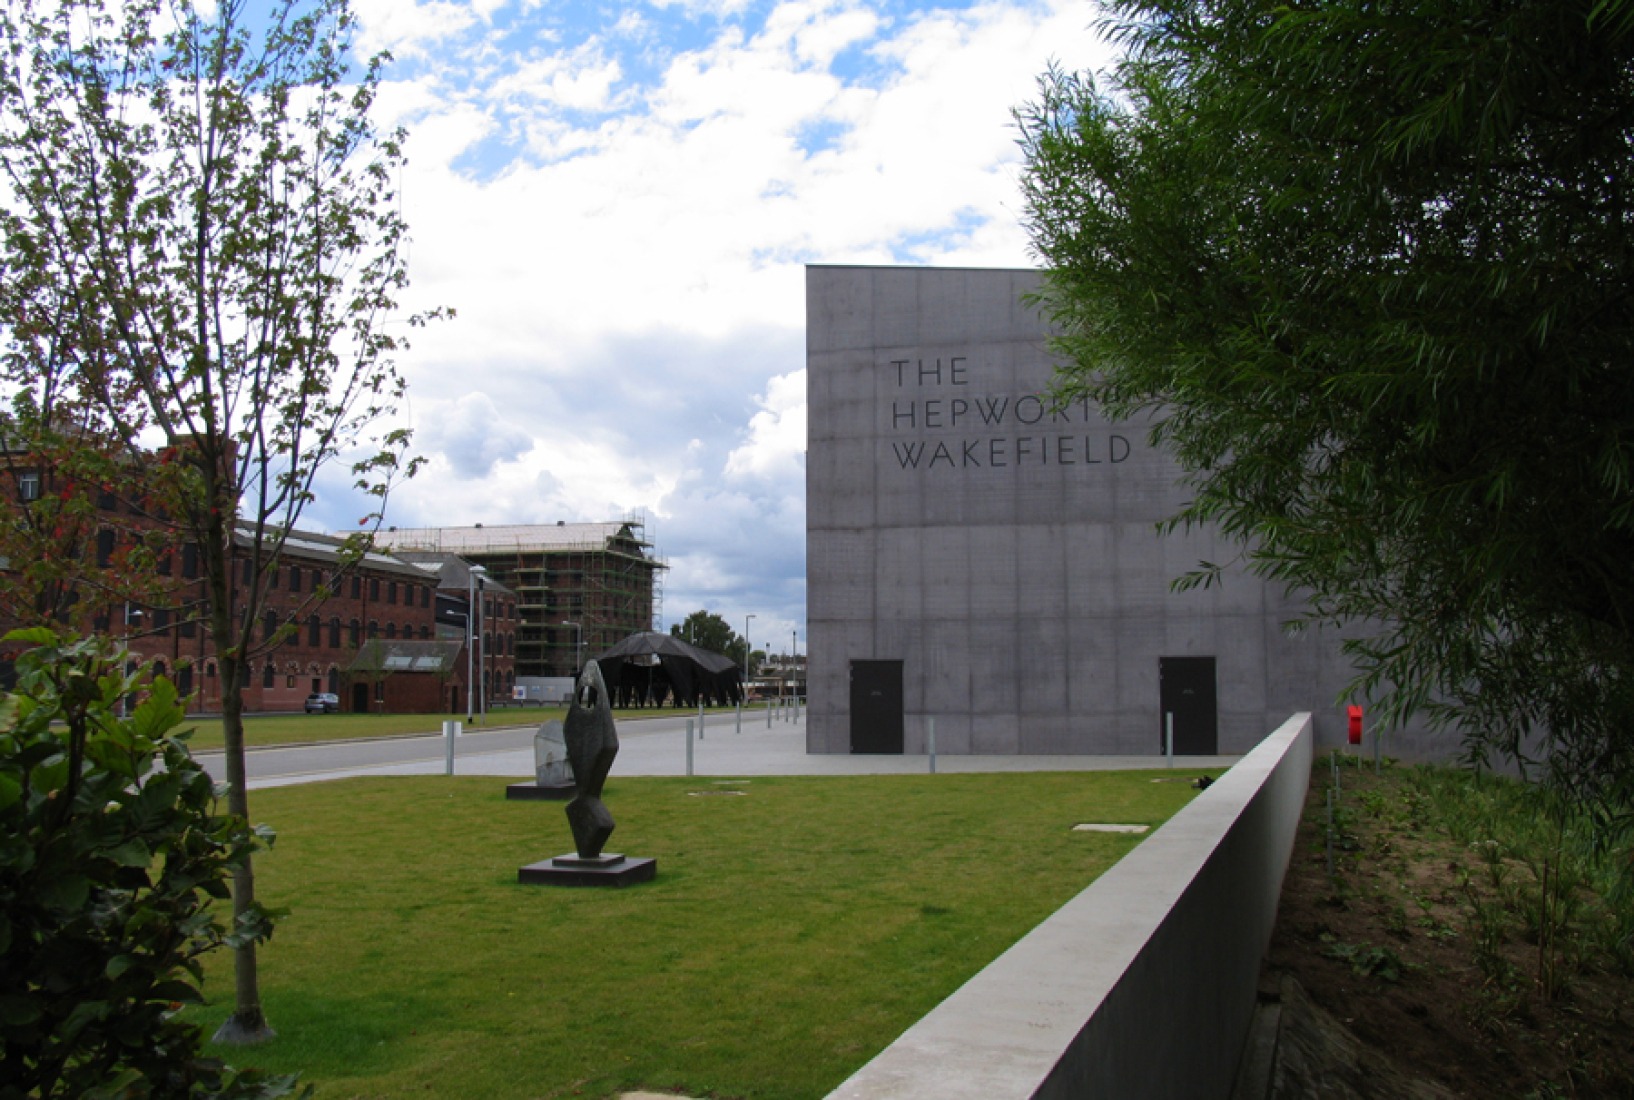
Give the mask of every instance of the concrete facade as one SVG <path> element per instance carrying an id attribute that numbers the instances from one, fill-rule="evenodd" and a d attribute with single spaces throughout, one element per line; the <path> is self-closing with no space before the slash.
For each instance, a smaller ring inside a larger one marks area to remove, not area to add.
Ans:
<path id="1" fill-rule="evenodd" d="M 1286 634 L 1282 626 L 1297 607 L 1280 592 L 1239 570 L 1207 590 L 1172 592 L 1170 583 L 1202 561 L 1231 561 L 1236 551 L 1208 530 L 1160 537 L 1156 527 L 1187 499 L 1176 464 L 1146 443 L 1142 426 L 1110 424 L 1087 402 L 1053 411 L 1043 395 L 1053 375 L 1044 323 L 1024 297 L 1040 285 L 1037 271 L 812 266 L 807 272 L 809 752 L 925 751 L 933 719 L 938 753 L 1154 753 L 1164 744 L 1165 676 L 1181 691 L 1181 675 L 1212 680 L 1212 742 L 1198 741 L 1201 719 L 1185 718 L 1178 752 L 1243 753 L 1291 713 L 1309 710 L 1324 741 L 1344 735 L 1337 695 L 1352 674 L 1331 633 Z M 851 706 L 857 675 L 892 677 L 900 661 L 900 748 L 858 737 L 868 699 Z"/>

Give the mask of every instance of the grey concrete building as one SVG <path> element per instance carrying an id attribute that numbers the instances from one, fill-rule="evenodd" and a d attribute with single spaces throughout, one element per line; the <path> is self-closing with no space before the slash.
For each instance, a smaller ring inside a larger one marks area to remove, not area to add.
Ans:
<path id="1" fill-rule="evenodd" d="M 1162 750 L 1165 715 L 1173 713 L 1177 753 L 1243 753 L 1295 710 L 1313 711 L 1323 741 L 1344 738 L 1339 693 L 1352 674 L 1333 634 L 1284 632 L 1295 606 L 1278 590 L 1237 569 L 1209 589 L 1176 593 L 1170 583 L 1202 561 L 1231 560 L 1234 549 L 1208 531 L 1160 537 L 1156 526 L 1186 499 L 1175 463 L 1146 444 L 1142 427 L 1111 425 L 1087 402 L 1053 411 L 1044 396 L 1053 370 L 1044 323 L 1023 298 L 1040 283 L 1033 271 L 816 266 L 807 271 L 809 752 L 923 752 L 931 718 L 942 753 L 1150 753 Z"/>

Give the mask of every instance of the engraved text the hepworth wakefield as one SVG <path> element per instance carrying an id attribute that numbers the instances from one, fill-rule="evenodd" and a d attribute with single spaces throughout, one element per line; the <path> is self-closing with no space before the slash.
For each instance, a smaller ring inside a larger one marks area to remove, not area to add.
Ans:
<path id="1" fill-rule="evenodd" d="M 888 406 L 882 408 L 897 465 L 901 470 L 930 472 L 1049 465 L 1102 469 L 1124 462 L 1132 451 L 1130 439 L 1113 431 L 1084 396 L 1057 407 L 1046 394 L 998 394 L 972 389 L 970 358 L 962 355 L 889 360 L 884 364 L 886 388 L 891 392 Z"/>

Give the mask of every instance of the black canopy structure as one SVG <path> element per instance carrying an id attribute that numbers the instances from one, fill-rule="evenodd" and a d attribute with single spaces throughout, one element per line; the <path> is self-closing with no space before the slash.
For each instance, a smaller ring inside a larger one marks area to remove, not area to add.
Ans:
<path id="1" fill-rule="evenodd" d="M 651 630 L 630 635 L 610 649 L 594 657 L 616 705 L 660 705 L 666 695 L 673 695 L 678 706 L 735 704 L 743 699 L 740 667 L 728 657 L 694 647 L 679 638 Z"/>

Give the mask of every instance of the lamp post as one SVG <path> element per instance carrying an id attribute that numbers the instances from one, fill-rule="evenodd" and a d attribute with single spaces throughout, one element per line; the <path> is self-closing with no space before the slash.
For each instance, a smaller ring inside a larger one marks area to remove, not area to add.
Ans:
<path id="1" fill-rule="evenodd" d="M 130 662 L 128 650 L 132 619 L 140 619 L 144 612 L 140 609 L 133 609 L 129 600 L 124 602 L 124 645 L 127 652 L 122 656 L 123 664 L 121 673 L 128 676 L 130 669 Z M 128 694 L 122 692 L 120 699 L 120 714 L 122 718 L 128 716 Z"/>
<path id="2" fill-rule="evenodd" d="M 744 676 L 744 686 L 746 692 L 752 681 L 752 646 L 750 642 L 750 623 L 756 615 L 752 614 L 746 614 L 745 622 L 744 643 L 745 647 Z"/>
<path id="3" fill-rule="evenodd" d="M 486 576 L 486 570 L 481 565 L 474 565 L 468 572 L 467 639 L 468 670 L 467 677 L 467 724 L 472 724 L 475 713 L 474 693 L 475 653 L 477 621 L 475 598 L 481 578 Z"/>
<path id="4" fill-rule="evenodd" d="M 468 607 L 465 613 L 450 609 L 439 612 L 439 614 L 450 616 L 459 615 L 465 624 L 464 630 L 467 636 L 467 642 L 469 646 L 470 632 L 470 608 Z M 468 673 L 468 707 L 469 705 L 469 671 Z M 457 696 L 455 696 L 455 701 L 457 706 Z"/>
<path id="5" fill-rule="evenodd" d="M 574 627 L 576 632 L 575 649 L 575 661 L 572 676 L 577 677 L 581 670 L 582 658 L 582 625 L 578 622 L 563 620 L 560 625 Z"/>

